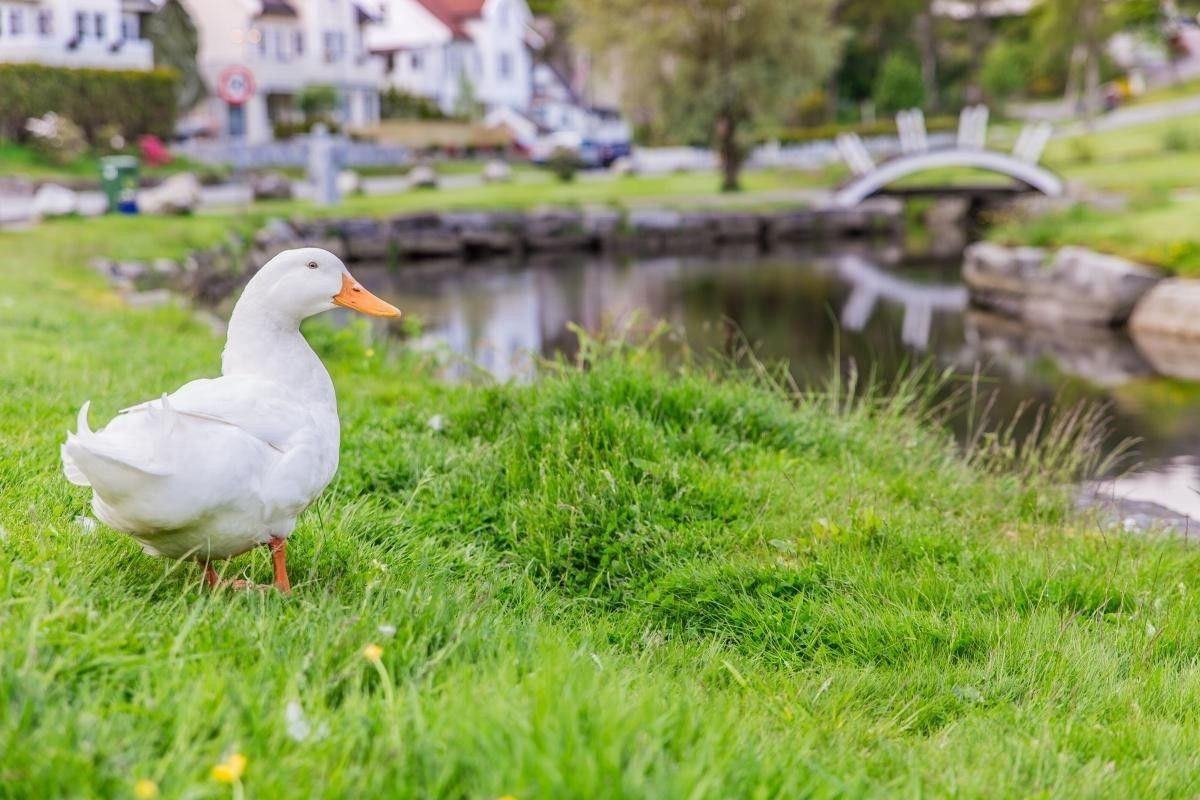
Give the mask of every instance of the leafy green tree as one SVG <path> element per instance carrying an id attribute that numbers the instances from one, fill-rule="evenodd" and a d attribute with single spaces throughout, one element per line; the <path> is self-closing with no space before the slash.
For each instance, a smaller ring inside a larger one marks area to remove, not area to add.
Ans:
<path id="1" fill-rule="evenodd" d="M 712 142 L 721 160 L 724 190 L 739 189 L 739 172 L 756 126 L 779 125 L 802 96 L 819 86 L 834 65 L 839 39 L 831 23 L 832 0 L 575 0 L 578 38 L 591 52 L 619 63 L 625 90 L 624 104 L 639 123 L 651 122 L 678 140 Z"/>
<path id="2" fill-rule="evenodd" d="M 209 93 L 200 71 L 197 59 L 199 37 L 196 27 L 181 0 L 166 0 L 157 11 L 149 16 L 144 34 L 152 42 L 155 66 L 172 69 L 179 77 L 177 93 L 177 107 L 182 112 L 188 111 Z"/>
<path id="3" fill-rule="evenodd" d="M 988 49 L 982 64 L 980 80 L 989 97 L 1000 102 L 1020 93 L 1027 87 L 1030 79 L 1029 66 L 1029 55 L 1026 48 L 1019 44 L 1002 39 L 997 41 Z"/>
<path id="4" fill-rule="evenodd" d="M 873 98 L 878 111 L 890 113 L 909 108 L 923 107 L 925 100 L 925 89 L 920 69 L 911 57 L 899 51 L 893 51 L 884 62 L 874 86 Z"/>

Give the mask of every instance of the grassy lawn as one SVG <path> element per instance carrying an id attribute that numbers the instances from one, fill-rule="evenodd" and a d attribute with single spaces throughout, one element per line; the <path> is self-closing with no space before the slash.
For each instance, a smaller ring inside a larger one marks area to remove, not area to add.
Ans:
<path id="1" fill-rule="evenodd" d="M 1195 222 L 1200 211 L 1200 166 L 1200 116 L 1187 116 L 1173 120 L 1051 141 L 1043 161 L 1069 180 L 1101 192 L 1123 195 L 1128 201 L 1128 209 L 1117 212 L 1080 207 L 1027 222 L 1000 224 L 990 235 L 1000 240 L 1051 246 L 1078 244 L 1113 253 L 1184 275 L 1200 275 L 1200 239 Z"/>
<path id="2" fill-rule="evenodd" d="M 1200 552 L 1181 543 L 1123 536 L 1074 518 L 1046 447 L 999 468 L 1003 446 L 967 457 L 920 410 L 918 384 L 893 401 L 840 402 L 837 392 L 793 399 L 761 374 L 700 366 L 665 370 L 651 351 L 589 343 L 587 369 L 558 368 L 536 385 L 440 384 L 425 356 L 320 321 L 307 329 L 337 383 L 343 423 L 342 465 L 333 486 L 302 519 L 290 547 L 295 596 L 203 592 L 195 566 L 150 559 L 121 534 L 85 525 L 89 497 L 62 478 L 57 449 L 82 400 L 93 398 L 93 425 L 124 406 L 216 370 L 221 343 L 182 309 L 127 310 L 85 263 L 93 256 L 173 255 L 224 232 L 230 218 L 74 220 L 0 237 L 0 646 L 0 798 L 130 797 L 137 779 L 155 780 L 164 798 L 230 797 L 209 770 L 235 751 L 247 757 L 243 796 L 381 797 L 830 797 L 835 796 L 1194 797 L 1200 765 L 1194 734 L 1200 719 Z M 270 566 L 265 551 L 232 561 L 227 571 L 266 580 Z M 378 665 L 362 656 L 369 643 L 383 648 Z"/>
<path id="3" fill-rule="evenodd" d="M 0 176 L 15 176 L 37 181 L 87 181 L 100 183 L 100 164 L 99 157 L 91 153 L 69 164 L 58 164 L 42 156 L 37 150 L 0 138 Z M 142 174 L 148 176 L 164 176 L 185 171 L 192 171 L 204 174 L 223 174 L 225 170 L 193 162 L 186 158 L 177 156 L 170 164 L 160 167 L 142 166 Z"/>
<path id="4" fill-rule="evenodd" d="M 464 187 L 415 190 L 389 195 L 369 195 L 345 197 L 338 206 L 321 208 L 304 201 L 266 201 L 256 203 L 244 210 L 252 215 L 287 215 L 296 213 L 319 215 L 349 214 L 377 216 L 412 211 L 470 209 L 529 209 L 544 206 L 609 206 L 623 208 L 641 205 L 685 209 L 715 205 L 753 208 L 796 204 L 795 192 L 828 185 L 826 178 L 820 174 L 788 170 L 765 170 L 746 172 L 743 176 L 743 192 L 722 195 L 718 190 L 721 179 L 715 173 L 697 172 L 628 176 L 612 179 L 581 176 L 570 182 L 562 182 L 543 170 L 522 170 L 512 182 Z M 229 211 L 217 212 L 224 217 Z"/>

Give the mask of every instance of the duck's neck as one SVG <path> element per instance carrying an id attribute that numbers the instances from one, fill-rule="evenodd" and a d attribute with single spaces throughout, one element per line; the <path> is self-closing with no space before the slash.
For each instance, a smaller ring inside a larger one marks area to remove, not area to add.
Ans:
<path id="1" fill-rule="evenodd" d="M 285 386 L 296 400 L 337 408 L 333 385 L 327 370 L 300 332 L 298 322 L 245 298 L 235 307 L 231 317 L 222 362 L 222 374 L 227 375 L 252 375 L 275 381 Z"/>

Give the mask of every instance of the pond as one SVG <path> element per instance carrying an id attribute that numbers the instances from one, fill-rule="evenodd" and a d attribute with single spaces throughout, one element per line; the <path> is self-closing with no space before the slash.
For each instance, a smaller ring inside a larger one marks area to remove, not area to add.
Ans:
<path id="1" fill-rule="evenodd" d="M 463 358 L 447 366 L 449 376 L 463 378 L 481 368 L 501 379 L 527 379 L 534 374 L 537 358 L 574 352 L 575 338 L 566 325 L 573 322 L 593 331 L 618 328 L 632 318 L 668 321 L 697 353 L 727 354 L 745 340 L 764 362 L 785 360 L 801 387 L 819 387 L 834 374 L 833 364 L 887 381 L 919 364 L 931 363 L 954 374 L 945 391 L 967 396 L 975 380 L 975 415 L 960 401 L 949 421 L 961 438 L 979 423 L 978 409 L 991 400 L 984 426 L 1004 426 L 1027 404 L 1103 403 L 1110 426 L 1106 446 L 1113 449 L 1126 439 L 1138 439 L 1131 463 L 1097 488 L 1102 495 L 1124 501 L 1115 507 L 1119 515 L 1152 503 L 1159 517 L 1200 520 L 1200 384 L 1160 376 L 1125 333 L 1105 330 L 1037 330 L 970 307 L 957 265 L 902 262 L 899 250 L 783 250 L 764 255 L 752 248 L 723 250 L 711 255 L 620 259 L 571 253 L 512 261 L 424 262 L 397 269 L 359 265 L 354 271 L 364 284 L 424 324 L 417 346 L 444 348 Z"/>

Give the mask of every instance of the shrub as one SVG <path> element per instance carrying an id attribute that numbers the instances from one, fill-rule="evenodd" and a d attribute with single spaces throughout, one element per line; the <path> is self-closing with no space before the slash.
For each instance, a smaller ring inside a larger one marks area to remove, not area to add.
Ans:
<path id="1" fill-rule="evenodd" d="M 433 100 L 405 92 L 392 86 L 380 96 L 380 114 L 382 119 L 409 119 L 436 120 L 449 118 Z"/>
<path id="2" fill-rule="evenodd" d="M 177 74 L 170 70 L 128 71 L 93 69 L 73 69 L 31 64 L 0 64 L 0 134 L 25 139 L 25 120 L 54 112 L 77 123 L 89 141 L 94 141 L 103 126 L 114 125 L 130 137 L 146 133 L 166 138 L 172 134 L 177 114 L 176 97 Z"/>
<path id="3" fill-rule="evenodd" d="M 570 148 L 562 147 L 556 147 L 547 159 L 547 166 L 558 179 L 563 182 L 569 182 L 574 180 L 575 174 L 582 165 L 579 155 Z"/>
<path id="4" fill-rule="evenodd" d="M 1172 126 L 1165 131 L 1162 137 L 1162 143 L 1163 149 L 1169 152 L 1185 152 L 1195 149 L 1199 143 L 1198 138 L 1185 128 L 1177 126 Z"/>
<path id="5" fill-rule="evenodd" d="M 297 97 L 297 104 L 306 119 L 311 119 L 328 116 L 338 107 L 339 97 L 336 87 L 325 85 L 310 85 L 302 88 Z"/>
<path id="6" fill-rule="evenodd" d="M 890 54 L 884 62 L 877 77 L 873 93 L 873 99 L 879 112 L 890 113 L 910 108 L 922 107 L 925 100 L 925 90 L 920 71 L 916 63 L 904 53 L 896 51 Z"/>
<path id="7" fill-rule="evenodd" d="M 48 111 L 43 117 L 29 119 L 25 128 L 34 147 L 50 161 L 60 165 L 73 163 L 83 156 L 87 149 L 87 144 L 81 128 L 69 119 Z"/>

